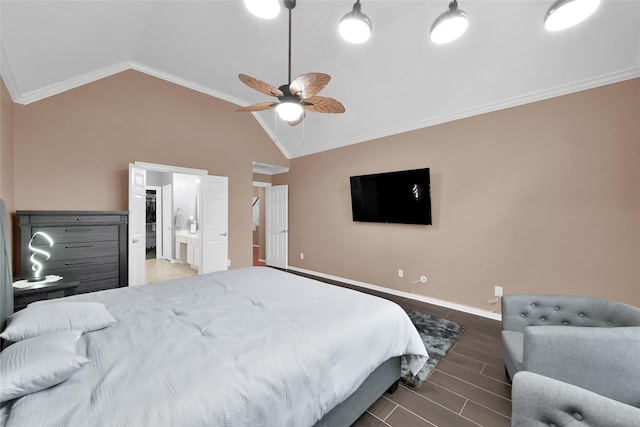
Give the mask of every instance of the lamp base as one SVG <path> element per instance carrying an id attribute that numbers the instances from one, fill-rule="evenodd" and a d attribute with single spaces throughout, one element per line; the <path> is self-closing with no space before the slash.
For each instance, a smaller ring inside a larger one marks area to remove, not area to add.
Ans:
<path id="1" fill-rule="evenodd" d="M 37 277 L 32 277 L 27 279 L 28 282 L 32 282 L 32 283 L 45 281 L 46 279 L 46 275 L 45 277 L 41 277 L 35 278 Z"/>

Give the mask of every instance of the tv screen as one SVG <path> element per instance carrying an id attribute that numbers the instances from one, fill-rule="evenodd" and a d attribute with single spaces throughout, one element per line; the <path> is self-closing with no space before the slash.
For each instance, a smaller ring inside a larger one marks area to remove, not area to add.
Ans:
<path id="1" fill-rule="evenodd" d="M 350 177 L 353 221 L 391 223 L 418 224 L 432 225 L 430 194 L 430 179 L 429 168 L 356 176 Z"/>

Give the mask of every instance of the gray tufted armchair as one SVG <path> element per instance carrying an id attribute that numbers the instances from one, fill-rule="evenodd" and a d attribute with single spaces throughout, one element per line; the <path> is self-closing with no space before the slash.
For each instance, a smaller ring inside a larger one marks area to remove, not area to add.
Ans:
<path id="1" fill-rule="evenodd" d="M 506 370 L 514 382 L 514 418 L 517 404 L 521 408 L 523 403 L 515 400 L 524 398 L 522 392 L 518 398 L 515 394 L 517 380 L 513 377 L 520 371 L 528 371 L 575 386 L 590 392 L 640 409 L 640 308 L 629 305 L 596 298 L 552 295 L 505 295 L 502 299 L 502 347 Z M 568 406 L 564 401 L 565 408 L 584 408 L 585 402 L 578 399 Z M 558 408 L 549 407 L 548 411 L 557 413 Z"/>

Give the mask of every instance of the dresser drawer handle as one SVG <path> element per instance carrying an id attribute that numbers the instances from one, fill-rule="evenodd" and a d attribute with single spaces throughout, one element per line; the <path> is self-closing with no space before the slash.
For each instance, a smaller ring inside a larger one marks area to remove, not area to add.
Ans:
<path id="1" fill-rule="evenodd" d="M 93 275 L 89 275 L 91 276 L 86 276 L 78 279 L 80 282 L 85 281 L 91 280 L 95 278 L 95 276 Z"/>
<path id="2" fill-rule="evenodd" d="M 65 248 L 80 248 L 93 247 L 93 244 L 76 244 L 72 245 L 65 245 Z"/>
<path id="3" fill-rule="evenodd" d="M 70 227 L 72 228 L 65 228 L 65 232 L 91 232 L 92 230 L 92 228 Z"/>
<path id="4" fill-rule="evenodd" d="M 73 265 L 77 265 L 88 264 L 92 263 L 95 261 L 92 259 L 88 260 L 76 261 L 69 261 L 65 262 L 65 265 L 69 266 Z"/>

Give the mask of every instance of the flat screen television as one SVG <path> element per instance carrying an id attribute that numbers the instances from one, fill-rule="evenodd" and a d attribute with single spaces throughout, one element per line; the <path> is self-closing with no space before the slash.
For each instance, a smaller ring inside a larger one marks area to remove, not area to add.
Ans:
<path id="1" fill-rule="evenodd" d="M 389 223 L 417 224 L 432 225 L 430 193 L 430 177 L 429 168 L 420 169 L 365 175 L 350 177 L 353 221 Z"/>

